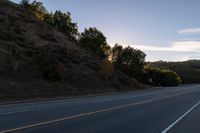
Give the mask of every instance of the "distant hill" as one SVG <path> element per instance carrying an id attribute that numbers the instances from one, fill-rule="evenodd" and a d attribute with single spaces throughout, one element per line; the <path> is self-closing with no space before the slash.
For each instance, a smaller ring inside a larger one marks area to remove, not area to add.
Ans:
<path id="1" fill-rule="evenodd" d="M 0 99 L 16 98 L 23 99 L 21 98 L 42 97 L 72 95 L 78 95 L 110 91 L 142 88 L 142 85 L 134 79 L 127 76 L 120 72 L 117 73 L 117 77 L 110 82 L 108 82 L 102 79 L 99 73 L 100 59 L 93 54 L 81 48 L 76 44 L 70 41 L 66 36 L 44 22 L 39 20 L 27 10 L 18 5 L 6 0 L 0 0 L 0 56 Z"/>
<path id="2" fill-rule="evenodd" d="M 148 65 L 150 68 L 156 68 L 167 69 L 172 70 L 178 73 L 180 76 L 183 82 L 183 83 L 187 84 L 188 83 L 200 83 L 200 60 L 188 60 L 190 61 L 178 62 L 165 62 L 161 61 L 155 62 L 149 62 Z"/>

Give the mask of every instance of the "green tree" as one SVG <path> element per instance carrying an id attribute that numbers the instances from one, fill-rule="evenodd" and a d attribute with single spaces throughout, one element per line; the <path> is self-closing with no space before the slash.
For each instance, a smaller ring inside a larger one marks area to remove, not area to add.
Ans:
<path id="1" fill-rule="evenodd" d="M 33 1 L 31 4 L 29 0 L 22 0 L 20 3 L 23 7 L 29 10 L 32 14 L 39 19 L 44 21 L 54 27 L 58 30 L 66 35 L 71 41 L 75 41 L 77 37 L 78 33 L 78 28 L 77 23 L 73 23 L 71 18 L 71 14 L 69 12 L 65 13 L 64 13 L 60 11 L 55 11 L 55 13 L 49 13 L 43 5 L 43 3 L 41 2 Z"/>
<path id="2" fill-rule="evenodd" d="M 84 29 L 86 30 L 82 33 L 81 34 L 79 39 L 79 43 L 81 47 L 87 50 L 89 50 L 96 54 L 97 55 L 102 59 L 104 59 L 109 56 L 110 47 L 107 43 L 106 38 L 103 34 L 102 32 L 95 28 L 91 28 L 91 27 L 88 29 Z"/>
<path id="3" fill-rule="evenodd" d="M 123 49 L 123 46 L 116 44 L 115 44 L 113 48 L 112 47 L 110 57 L 112 61 L 112 62 L 117 63 L 118 59 L 119 58 L 121 53 Z"/>
<path id="4" fill-rule="evenodd" d="M 47 11 L 45 7 L 44 7 L 42 2 L 33 1 L 31 4 L 31 8 L 33 9 L 31 9 L 37 18 L 41 20 L 45 20 L 44 19 L 45 14 L 47 14 Z"/>
<path id="5" fill-rule="evenodd" d="M 137 77 L 141 74 L 142 74 L 144 69 L 145 61 L 146 54 L 143 52 L 137 49 L 132 48 L 129 46 L 128 46 L 124 48 L 121 46 L 117 44 L 112 48 L 111 57 L 112 55 L 112 60 L 115 65 L 115 67 L 119 69 L 125 73 L 131 76 Z"/>
<path id="6" fill-rule="evenodd" d="M 45 7 L 44 7 L 42 2 L 38 2 L 34 0 L 31 4 L 29 0 L 22 0 L 20 3 L 21 5 L 31 11 L 38 19 L 43 20 L 44 20 L 44 17 L 47 13 L 48 15 L 48 13 Z"/>
<path id="7" fill-rule="evenodd" d="M 60 11 L 55 11 L 54 15 L 53 16 L 53 21 L 52 25 L 60 31 L 62 32 L 71 39 L 76 39 L 76 38 L 78 34 L 78 28 L 77 23 L 73 23 L 71 18 L 71 14 L 69 12 L 65 13 L 63 13 Z"/>
<path id="8" fill-rule="evenodd" d="M 44 21 L 49 24 L 53 26 L 54 22 L 54 15 L 51 11 L 51 13 L 48 13 L 44 15 Z"/>
<path id="9" fill-rule="evenodd" d="M 30 1 L 28 0 L 22 0 L 20 3 L 20 5 L 26 8 L 29 8 L 30 6 Z"/>

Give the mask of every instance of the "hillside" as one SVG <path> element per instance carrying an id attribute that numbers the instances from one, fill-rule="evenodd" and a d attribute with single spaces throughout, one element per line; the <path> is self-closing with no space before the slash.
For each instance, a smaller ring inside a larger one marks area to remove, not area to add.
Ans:
<path id="1" fill-rule="evenodd" d="M 50 26 L 34 17 L 28 10 L 6 0 L 0 0 L 0 32 L 1 30 L 0 39 L 0 82 L 1 80 L 0 89 L 0 99 L 18 99 L 36 97 L 45 97 L 71 95 L 79 95 L 92 93 L 96 93 L 120 90 L 130 90 L 144 87 L 139 82 L 125 75 L 121 72 L 117 72 L 116 76 L 108 82 L 102 79 L 99 73 L 100 59 L 93 54 L 80 48 L 78 45 L 70 41 L 67 37 Z"/>
<path id="2" fill-rule="evenodd" d="M 172 70 L 178 73 L 180 76 L 184 84 L 185 83 L 200 83 L 200 60 L 188 60 L 190 61 L 178 62 L 162 62 L 164 61 L 154 62 L 148 63 L 148 66 L 152 68 L 155 68 L 168 69 Z"/>

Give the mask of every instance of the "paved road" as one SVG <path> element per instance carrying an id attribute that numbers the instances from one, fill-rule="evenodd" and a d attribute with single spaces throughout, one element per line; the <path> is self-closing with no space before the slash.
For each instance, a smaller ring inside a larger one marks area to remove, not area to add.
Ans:
<path id="1" fill-rule="evenodd" d="M 150 90 L 133 92 L 116 93 L 102 96 L 86 97 L 71 99 L 67 99 L 48 101 L 26 103 L 22 103 L 6 105 L 0 105 L 0 133 L 7 133 L 11 132 L 24 133 L 113 133 L 185 133 L 200 133 L 200 85 L 191 85 L 190 86 L 186 86 L 163 88 L 154 90 Z"/>

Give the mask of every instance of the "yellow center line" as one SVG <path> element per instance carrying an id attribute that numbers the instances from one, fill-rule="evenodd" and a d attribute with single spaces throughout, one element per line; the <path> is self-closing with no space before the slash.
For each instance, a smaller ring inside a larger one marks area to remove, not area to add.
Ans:
<path id="1" fill-rule="evenodd" d="M 189 92 L 185 93 L 181 93 L 169 96 L 161 97 L 163 98 L 156 98 L 151 100 L 147 100 L 135 103 L 132 103 L 120 106 L 114 107 L 109 108 L 96 111 L 85 113 L 77 114 L 79 115 L 70 116 L 58 119 L 44 122 L 39 123 L 25 126 L 17 128 L 15 128 L 3 131 L 0 131 L 0 133 L 7 133 L 19 131 L 27 129 L 41 126 L 50 124 L 63 121 L 70 120 L 82 117 L 84 117 L 100 113 L 111 111 L 124 108 L 132 106 L 140 105 L 142 104 L 149 103 L 160 100 L 165 99 L 171 97 L 173 97 L 183 95 L 189 93 Z"/>

